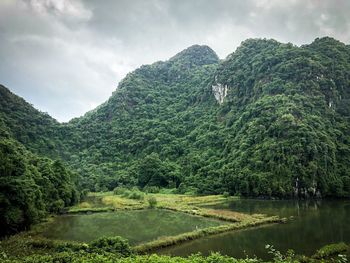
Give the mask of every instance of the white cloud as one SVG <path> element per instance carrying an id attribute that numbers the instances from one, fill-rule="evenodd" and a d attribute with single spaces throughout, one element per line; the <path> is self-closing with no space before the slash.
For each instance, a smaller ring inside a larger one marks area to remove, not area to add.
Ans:
<path id="1" fill-rule="evenodd" d="M 47 15 L 52 14 L 63 17 L 67 17 L 75 19 L 80 19 L 87 20 L 92 17 L 92 12 L 84 7 L 81 1 L 76 0 L 72 1 L 73 0 L 30 0 L 28 4 L 33 10 L 41 15 Z"/>

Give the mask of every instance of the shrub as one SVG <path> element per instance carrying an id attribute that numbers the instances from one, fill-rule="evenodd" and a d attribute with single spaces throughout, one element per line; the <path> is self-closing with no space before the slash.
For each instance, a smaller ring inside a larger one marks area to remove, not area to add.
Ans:
<path id="1" fill-rule="evenodd" d="M 84 200 L 88 195 L 89 191 L 89 189 L 83 189 L 80 194 L 80 200 Z"/>
<path id="2" fill-rule="evenodd" d="M 144 191 L 147 193 L 159 193 L 160 189 L 158 186 L 145 186 L 147 187 L 143 188 L 143 192 Z"/>
<path id="3" fill-rule="evenodd" d="M 225 191 L 223 194 L 223 197 L 227 198 L 231 195 L 229 193 Z"/>
<path id="4" fill-rule="evenodd" d="M 131 191 L 126 189 L 125 190 L 122 194 L 122 197 L 124 197 L 137 200 L 143 200 L 144 198 L 144 193 L 140 191 L 137 187 L 133 187 Z"/>
<path id="5" fill-rule="evenodd" d="M 341 243 L 331 244 L 325 246 L 318 250 L 313 256 L 313 258 L 321 259 L 336 255 L 340 254 L 339 253 L 347 251 L 349 247 L 344 243 L 342 241 Z"/>
<path id="6" fill-rule="evenodd" d="M 157 199 L 156 198 L 152 196 L 152 198 L 151 196 L 148 200 L 149 206 L 151 208 L 155 208 L 157 204 Z"/>
<path id="7" fill-rule="evenodd" d="M 79 207 L 82 208 L 91 208 L 91 204 L 87 202 L 83 202 L 79 204 Z"/>
<path id="8" fill-rule="evenodd" d="M 184 194 L 189 195 L 197 195 L 198 193 L 198 189 L 194 187 L 187 187 L 187 188 Z"/>
<path id="9" fill-rule="evenodd" d="M 127 240 L 122 238 L 122 237 L 117 236 L 115 237 L 103 237 L 98 239 L 91 242 L 89 247 L 90 251 L 94 253 L 109 252 L 121 255 L 122 256 L 129 256 L 133 253 L 132 252 L 131 248 Z"/>
<path id="10" fill-rule="evenodd" d="M 61 199 L 59 199 L 55 201 L 51 204 L 50 211 L 51 212 L 56 213 L 60 213 L 63 209 L 65 205 L 63 200 Z"/>
<path id="11" fill-rule="evenodd" d="M 131 192 L 130 190 L 125 190 L 122 194 L 121 193 L 122 197 L 124 197 L 128 198 L 130 196 Z"/>
<path id="12" fill-rule="evenodd" d="M 143 200 L 144 198 L 144 193 L 140 191 L 131 191 L 128 197 L 128 198 L 138 200 Z"/>
<path id="13" fill-rule="evenodd" d="M 159 193 L 164 194 L 175 194 L 177 193 L 177 189 L 175 188 L 161 188 Z"/>
<path id="14" fill-rule="evenodd" d="M 57 252 L 74 252 L 83 251 L 87 251 L 89 248 L 88 244 L 83 243 L 67 242 L 64 242 L 57 244 L 55 249 L 56 249 Z"/>
<path id="15" fill-rule="evenodd" d="M 37 238 L 39 239 L 34 239 L 28 242 L 33 248 L 48 249 L 54 248 L 55 246 L 55 242 L 53 240 L 42 238 Z"/>
<path id="16" fill-rule="evenodd" d="M 113 189 L 114 196 L 115 195 L 122 195 L 127 191 L 129 191 L 126 187 L 120 186 L 119 186 Z"/>

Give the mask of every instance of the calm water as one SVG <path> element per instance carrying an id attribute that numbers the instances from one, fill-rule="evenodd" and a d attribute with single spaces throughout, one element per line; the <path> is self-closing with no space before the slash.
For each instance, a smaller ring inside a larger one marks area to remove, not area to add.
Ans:
<path id="1" fill-rule="evenodd" d="M 279 215 L 285 217 L 294 216 L 293 220 L 286 224 L 278 224 L 212 236 L 200 239 L 158 251 L 161 254 L 166 254 L 184 256 L 199 252 L 206 255 L 213 251 L 218 251 L 224 254 L 241 258 L 247 255 L 252 256 L 257 256 L 264 259 L 269 258 L 265 248 L 266 243 L 272 245 L 279 250 L 284 252 L 291 248 L 297 252 L 302 254 L 311 255 L 318 249 L 326 244 L 344 241 L 350 244 L 350 201 L 284 201 L 250 200 L 237 200 L 222 205 L 214 206 L 214 208 L 227 209 L 253 214 L 254 213 L 263 213 L 271 215 Z"/>
<path id="2" fill-rule="evenodd" d="M 222 222 L 217 221 L 181 213 L 163 210 L 148 209 L 148 210 L 113 212 L 107 213 L 103 213 L 72 215 L 68 215 L 56 217 L 53 223 L 48 226 L 46 230 L 42 235 L 48 238 L 54 239 L 79 241 L 88 242 L 103 236 L 121 236 L 129 240 L 130 244 L 134 245 L 144 241 L 148 241 L 163 236 L 175 235 L 186 232 L 192 231 L 198 228 L 203 228 L 211 226 L 216 226 L 222 224 Z"/>

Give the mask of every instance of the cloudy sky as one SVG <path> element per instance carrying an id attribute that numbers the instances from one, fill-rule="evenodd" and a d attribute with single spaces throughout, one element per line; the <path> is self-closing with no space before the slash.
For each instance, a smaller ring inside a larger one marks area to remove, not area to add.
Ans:
<path id="1" fill-rule="evenodd" d="M 42 111 L 47 112 L 61 122 L 81 115 L 105 101 L 117 87 L 119 81 L 129 72 L 141 65 L 167 59 L 192 44 L 207 44 L 216 51 L 219 57 L 223 58 L 233 51 L 245 39 L 255 37 L 273 38 L 283 42 L 291 42 L 298 45 L 311 42 L 314 38 L 329 35 L 349 44 L 350 40 L 350 0 L 204 0 L 0 0 L 0 82 Z"/>

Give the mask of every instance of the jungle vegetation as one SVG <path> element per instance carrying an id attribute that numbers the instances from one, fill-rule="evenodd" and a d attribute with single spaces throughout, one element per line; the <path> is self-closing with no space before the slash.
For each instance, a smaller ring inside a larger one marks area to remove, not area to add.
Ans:
<path id="1" fill-rule="evenodd" d="M 294 198 L 331 197 L 350 197 L 350 189 L 350 47 L 332 38 L 326 37 L 317 39 L 308 45 L 298 46 L 265 39 L 248 39 L 224 60 L 220 60 L 213 50 L 206 46 L 196 45 L 188 48 L 166 61 L 143 66 L 127 75 L 120 83 L 109 99 L 97 108 L 67 123 L 59 123 L 47 114 L 39 111 L 3 86 L 0 87 L 0 205 L 1 236 L 26 228 L 47 214 L 58 211 L 79 201 L 82 192 L 93 191 L 111 191 L 117 187 L 148 189 L 168 188 L 177 193 L 208 194 L 224 194 L 261 197 Z M 219 87 L 227 96 L 221 101 L 216 101 L 214 87 Z"/>

